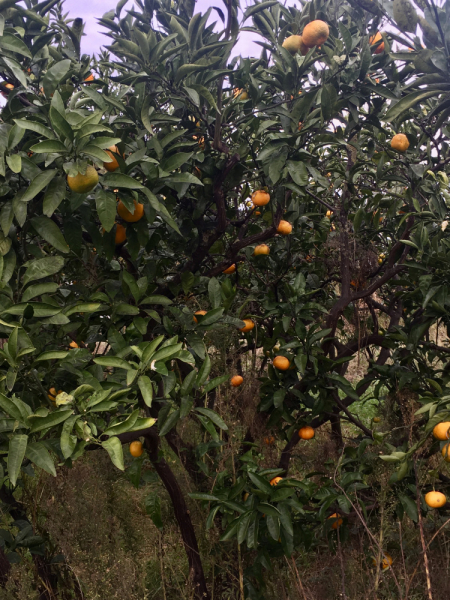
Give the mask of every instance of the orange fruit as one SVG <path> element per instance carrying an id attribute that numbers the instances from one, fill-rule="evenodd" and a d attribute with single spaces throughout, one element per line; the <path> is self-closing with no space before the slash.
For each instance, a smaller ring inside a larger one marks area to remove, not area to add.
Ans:
<path id="1" fill-rule="evenodd" d="M 200 311 L 196 311 L 194 316 L 193 317 L 193 321 L 196 323 L 198 323 L 198 321 L 195 315 L 200 315 L 202 316 L 206 314 L 208 312 L 204 310 L 198 310 Z"/>
<path id="2" fill-rule="evenodd" d="M 444 446 L 441 452 L 443 457 L 446 462 L 450 462 L 450 443 L 449 443 L 445 445 Z"/>
<path id="3" fill-rule="evenodd" d="M 298 131 L 301 131 L 303 127 L 303 122 L 300 121 L 298 125 Z"/>
<path id="4" fill-rule="evenodd" d="M 274 436 L 269 436 L 264 438 L 264 443 L 268 446 L 272 446 L 275 442 L 275 440 Z"/>
<path id="5" fill-rule="evenodd" d="M 308 440 L 314 438 L 315 434 L 315 430 L 310 426 L 305 426 L 299 429 L 298 433 L 299 437 L 304 440 Z"/>
<path id="6" fill-rule="evenodd" d="M 330 219 L 333 213 L 331 210 L 328 210 L 326 213 L 326 217 Z"/>
<path id="7" fill-rule="evenodd" d="M 126 230 L 124 226 L 119 223 L 116 224 L 115 243 L 116 245 L 120 245 L 126 241 Z"/>
<path id="8" fill-rule="evenodd" d="M 249 497 L 249 493 L 247 492 L 244 494 L 243 501 L 246 502 Z"/>
<path id="9" fill-rule="evenodd" d="M 84 78 L 84 82 L 87 83 L 94 81 L 94 76 L 91 72 L 85 80 Z"/>
<path id="10" fill-rule="evenodd" d="M 290 223 L 284 220 L 280 220 L 279 224 L 277 228 L 277 233 L 281 234 L 282 235 L 289 235 L 292 231 L 293 227 Z"/>
<path id="11" fill-rule="evenodd" d="M 243 321 L 245 324 L 245 326 L 239 330 L 242 332 L 247 332 L 253 329 L 255 325 L 255 323 L 250 319 L 243 319 Z"/>
<path id="12" fill-rule="evenodd" d="M 75 349 L 79 348 L 79 346 L 75 341 L 71 341 L 73 342 L 70 342 L 69 347 L 73 349 Z"/>
<path id="13" fill-rule="evenodd" d="M 236 270 L 236 266 L 237 265 L 233 264 L 222 272 L 225 274 L 231 274 L 235 272 Z"/>
<path id="14" fill-rule="evenodd" d="M 257 245 L 254 250 L 254 256 L 263 255 L 269 255 L 270 251 L 270 249 L 268 245 L 264 244 L 259 244 L 261 245 Z"/>
<path id="15" fill-rule="evenodd" d="M 54 403 L 55 403 L 56 397 L 58 394 L 62 393 L 62 390 L 56 391 L 56 388 L 53 387 L 49 389 L 48 398 Z"/>
<path id="16" fill-rule="evenodd" d="M 261 212 L 259 211 L 255 211 L 253 214 L 256 216 L 260 216 L 261 214 Z"/>
<path id="17" fill-rule="evenodd" d="M 382 558 L 381 564 L 380 565 L 382 570 L 386 570 L 387 569 L 392 565 L 393 561 L 392 557 L 387 553 L 384 553 L 384 555 Z M 375 567 L 377 564 L 376 558 L 372 558 L 372 563 Z"/>
<path id="18" fill-rule="evenodd" d="M 204 150 L 205 148 L 205 140 L 204 136 L 196 137 L 198 136 L 193 136 L 193 137 L 194 140 L 198 140 L 198 145 L 200 150 Z"/>
<path id="19" fill-rule="evenodd" d="M 445 495 L 440 492 L 432 491 L 425 494 L 425 501 L 428 506 L 432 508 L 439 508 L 443 506 L 447 503 L 447 499 Z"/>
<path id="20" fill-rule="evenodd" d="M 230 382 L 233 387 L 239 387 L 243 382 L 243 377 L 239 375 L 236 375 L 232 377 Z"/>
<path id="21" fill-rule="evenodd" d="M 249 95 L 247 91 L 243 88 L 235 88 L 233 91 L 233 96 L 239 100 L 247 100 L 249 97 Z"/>
<path id="22" fill-rule="evenodd" d="M 343 523 L 343 519 L 337 514 L 339 513 L 334 513 L 328 517 L 328 519 L 332 519 L 334 520 L 331 526 L 332 529 L 337 530 Z"/>
<path id="23" fill-rule="evenodd" d="M 88 165 L 85 174 L 79 173 L 74 177 L 67 176 L 67 182 L 69 187 L 73 192 L 78 193 L 87 193 L 91 191 L 97 184 L 99 179 L 98 174 L 96 170 L 92 165 Z"/>
<path id="24" fill-rule="evenodd" d="M 279 355 L 274 358 L 273 362 L 273 366 L 277 369 L 283 371 L 284 371 L 288 370 L 290 363 L 289 359 L 283 356 Z"/>
<path id="25" fill-rule="evenodd" d="M 129 447 L 130 453 L 133 457 L 140 457 L 143 453 L 144 451 L 142 443 L 139 441 L 135 441 L 131 442 Z"/>
<path id="26" fill-rule="evenodd" d="M 109 172 L 113 172 L 119 168 L 119 164 L 115 155 L 116 154 L 120 154 L 119 150 L 117 146 L 110 146 L 106 151 L 107 154 L 112 158 L 112 162 L 105 162 L 103 163 L 103 167 Z"/>
<path id="27" fill-rule="evenodd" d="M 279 482 L 283 480 L 283 478 L 278 476 L 278 477 L 273 478 L 270 482 L 271 487 L 272 486 L 276 486 Z"/>
<path id="28" fill-rule="evenodd" d="M 294 54 L 300 51 L 302 55 L 306 55 L 308 51 L 308 47 L 303 43 L 302 36 L 298 35 L 291 35 L 286 38 L 283 42 L 282 47 L 292 54 Z"/>
<path id="29" fill-rule="evenodd" d="M 380 32 L 377 32 L 376 35 L 370 37 L 369 40 L 369 44 L 373 46 L 374 45 L 381 41 L 381 42 L 376 48 L 374 51 L 374 54 L 381 54 L 384 50 L 385 45 L 382 36 Z"/>
<path id="30" fill-rule="evenodd" d="M 437 440 L 444 441 L 450 439 L 450 422 L 443 422 L 436 425 L 433 430 L 433 435 Z"/>
<path id="31" fill-rule="evenodd" d="M 391 147 L 395 150 L 399 151 L 400 152 L 405 152 L 408 148 L 410 144 L 408 139 L 406 135 L 401 133 L 397 134 L 392 138 L 391 143 Z"/>
<path id="32" fill-rule="evenodd" d="M 143 217 L 144 213 L 144 208 L 143 204 L 141 204 L 134 200 L 134 209 L 135 207 L 134 213 L 131 213 L 125 206 L 120 199 L 117 206 L 117 212 L 121 218 L 127 222 L 137 222 Z"/>
<path id="33" fill-rule="evenodd" d="M 258 190 L 254 192 L 253 191 L 251 198 L 252 201 L 255 206 L 263 206 L 267 204 L 270 200 L 270 194 L 269 194 L 263 190 Z"/>
<path id="34" fill-rule="evenodd" d="M 303 31 L 302 36 L 302 42 L 306 47 L 311 48 L 315 46 L 319 46 L 327 40 L 329 36 L 329 29 L 328 24 L 321 20 L 314 20 L 306 25 Z"/>

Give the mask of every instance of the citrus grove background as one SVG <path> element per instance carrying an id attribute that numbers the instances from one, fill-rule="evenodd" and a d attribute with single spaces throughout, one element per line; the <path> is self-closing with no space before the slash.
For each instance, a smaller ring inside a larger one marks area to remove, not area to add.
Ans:
<path id="1" fill-rule="evenodd" d="M 98 20 L 107 35 L 103 50 L 93 57 L 82 53 L 83 19 L 66 14 L 61 0 L 28 1 L 0 0 L 0 201 L 0 599 L 137 599 L 436 600 L 447 598 L 450 570 L 449 230 L 450 3 L 361 0 L 316 1 L 288 6 L 273 0 L 241 7 L 233 0 L 200 12 L 191 0 L 121 0 Z M 252 36 L 255 57 L 240 57 L 236 46 L 241 35 Z"/>

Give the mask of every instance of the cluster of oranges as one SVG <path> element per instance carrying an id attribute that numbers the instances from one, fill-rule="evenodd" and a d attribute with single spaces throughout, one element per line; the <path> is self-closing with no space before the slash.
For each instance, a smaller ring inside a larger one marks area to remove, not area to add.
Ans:
<path id="1" fill-rule="evenodd" d="M 307 54 L 310 49 L 314 47 L 320 47 L 329 38 L 329 27 L 327 23 L 321 20 L 313 20 L 305 26 L 301 35 L 291 35 L 284 40 L 282 47 L 292 54 L 300 52 L 303 56 Z"/>
<path id="2" fill-rule="evenodd" d="M 97 170 L 92 165 L 88 165 L 85 174 L 79 173 L 75 176 L 68 176 L 67 181 L 69 188 L 76 193 L 87 193 L 93 190 L 98 183 L 99 179 Z M 144 205 L 134 200 L 134 212 L 131 212 L 120 199 L 118 199 L 117 210 L 118 215 L 126 222 L 131 223 L 138 222 L 144 215 Z M 103 167 L 109 172 L 115 172 L 119 167 L 118 156 L 124 158 L 124 154 L 121 154 L 117 146 L 111 146 L 105 151 L 112 160 L 109 162 L 104 162 Z M 116 223 L 115 240 L 115 245 L 120 245 L 126 241 L 126 228 L 120 223 Z"/>

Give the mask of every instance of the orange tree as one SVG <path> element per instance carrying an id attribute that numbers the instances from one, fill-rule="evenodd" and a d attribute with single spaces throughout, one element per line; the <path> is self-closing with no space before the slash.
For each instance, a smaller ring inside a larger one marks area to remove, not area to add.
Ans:
<path id="1" fill-rule="evenodd" d="M 144 0 L 128 11 L 123 0 L 99 20 L 111 42 L 97 60 L 80 54 L 82 19 L 66 20 L 58 0 L 20 5 L 13 0 L 0 0 L 0 89 L 7 102 L 2 109 L 0 212 L 2 372 L 0 402 L 3 499 L 12 502 L 23 471 L 31 473 L 33 465 L 55 475 L 55 462 L 69 466 L 88 450 L 105 449 L 118 469 L 125 469 L 123 444 L 139 440 L 170 496 L 188 557 L 191 580 L 199 597 L 210 597 L 196 538 L 182 490 L 160 447 L 164 437 L 198 488 L 191 497 L 205 504 L 208 528 L 219 527 L 224 542 L 235 539 L 253 555 L 245 580 L 248 597 L 261 597 L 261 575 L 272 559 L 318 543 L 321 534 L 346 541 L 346 514 L 367 528 L 366 506 L 372 506 L 376 520 L 379 493 L 386 487 L 375 476 L 378 457 L 394 464 L 389 483 L 400 519 L 404 513 L 421 527 L 428 509 L 420 490 L 449 489 L 447 429 L 433 442 L 430 434 L 435 424 L 450 421 L 447 357 L 449 251 L 448 218 L 449 130 L 448 61 L 450 41 L 449 9 L 421 0 L 418 13 L 409 2 L 313 1 L 294 9 L 274 0 L 252 4 L 243 14 L 234 0 L 200 15 L 187 0 Z M 204 336 L 240 330 L 244 344 L 231 352 L 259 354 L 260 402 L 253 418 L 280 456 L 270 468 L 262 468 L 255 427 L 250 426 L 234 453 L 223 456 L 229 427 L 215 409 L 215 390 L 233 375 L 217 373 Z M 290 458 L 297 444 L 327 422 L 342 453 L 331 477 L 295 479 L 288 476 Z M 389 395 L 397 399 L 398 431 L 380 431 L 349 408 L 354 402 Z M 251 31 L 262 50 L 259 58 L 235 57 L 240 31 Z M 368 360 L 364 375 L 357 382 L 348 375 L 349 362 L 363 350 Z M 341 420 L 351 423 L 352 440 L 342 440 Z M 138 484 L 143 457 L 131 466 L 133 480 Z M 188 423 L 193 439 L 181 439 L 181 425 Z M 151 517 L 161 526 L 156 500 Z M 380 560 L 385 550 L 370 538 Z M 403 397 L 415 400 L 405 408 Z"/>

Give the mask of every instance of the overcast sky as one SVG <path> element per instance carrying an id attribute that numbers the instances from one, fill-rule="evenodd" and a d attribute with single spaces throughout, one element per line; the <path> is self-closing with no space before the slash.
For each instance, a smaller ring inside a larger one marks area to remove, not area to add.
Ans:
<path id="1" fill-rule="evenodd" d="M 70 16 L 74 18 L 81 17 L 85 22 L 85 35 L 82 41 L 82 52 L 89 54 L 97 52 L 102 45 L 110 43 L 110 39 L 101 34 L 101 28 L 97 21 L 103 14 L 115 8 L 118 0 L 66 0 L 64 4 L 65 12 L 69 12 Z M 259 56 L 261 52 L 261 47 L 253 43 L 252 38 L 254 37 L 252 34 L 243 32 L 240 37 L 238 53 L 248 56 L 250 55 Z M 224 11 L 224 5 L 223 0 L 197 0 L 196 12 L 205 12 L 211 6 L 217 6 Z M 122 10 L 130 9 L 133 5 L 133 0 L 128 0 L 128 2 Z M 244 7 L 251 2 L 245 0 L 240 4 Z M 216 15 L 219 22 L 220 20 L 214 10 L 212 15 Z M 247 23 L 250 24 L 251 20 Z"/>

